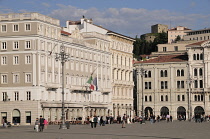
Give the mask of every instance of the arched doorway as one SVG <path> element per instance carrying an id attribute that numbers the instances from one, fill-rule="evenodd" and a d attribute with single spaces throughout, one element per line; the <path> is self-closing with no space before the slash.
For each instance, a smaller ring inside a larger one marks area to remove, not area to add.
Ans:
<path id="1" fill-rule="evenodd" d="M 12 113 L 12 117 L 13 115 L 12 119 L 13 123 L 20 123 L 20 111 L 18 109 L 14 109 Z"/>
<path id="2" fill-rule="evenodd" d="M 205 114 L 205 113 L 204 109 L 200 106 L 196 106 L 198 107 L 195 107 L 194 111 L 194 115 L 198 114 L 201 115 Z"/>
<path id="3" fill-rule="evenodd" d="M 186 120 L 186 109 L 182 106 L 181 106 L 177 108 L 177 119 L 180 120 Z"/>
<path id="4" fill-rule="evenodd" d="M 165 107 L 162 107 L 160 111 L 160 115 L 166 117 L 167 114 L 169 114 L 169 109 L 168 108 L 164 106 Z"/>
<path id="5" fill-rule="evenodd" d="M 153 109 L 150 107 L 146 107 L 144 113 L 145 111 L 145 119 L 149 119 L 150 115 L 153 114 Z"/>

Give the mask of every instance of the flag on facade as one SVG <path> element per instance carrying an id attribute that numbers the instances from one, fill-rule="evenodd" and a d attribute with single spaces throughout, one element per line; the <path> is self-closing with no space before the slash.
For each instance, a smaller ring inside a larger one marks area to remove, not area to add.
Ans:
<path id="1" fill-rule="evenodd" d="M 91 84 L 92 82 L 92 76 L 90 76 L 90 77 L 86 83 Z"/>
<path id="2" fill-rule="evenodd" d="M 94 90 L 94 84 L 93 86 L 92 81 L 93 81 L 92 74 L 86 83 L 87 83 L 91 86 L 88 87 L 92 90 Z"/>
<path id="3" fill-rule="evenodd" d="M 93 85 L 95 86 L 95 90 L 98 91 L 97 78 L 96 76 L 93 81 Z"/>

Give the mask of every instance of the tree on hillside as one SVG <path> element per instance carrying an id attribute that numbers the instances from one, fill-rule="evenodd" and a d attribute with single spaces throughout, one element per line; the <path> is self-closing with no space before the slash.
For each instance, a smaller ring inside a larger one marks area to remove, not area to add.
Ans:
<path id="1" fill-rule="evenodd" d="M 157 37 L 155 38 L 153 42 L 149 41 L 151 42 L 146 41 L 144 35 L 141 35 L 139 39 L 136 35 L 136 39 L 135 37 L 136 41 L 135 40 L 134 45 L 133 54 L 135 58 L 139 59 L 139 56 L 143 54 L 150 54 L 152 52 L 156 52 L 157 50 L 157 45 L 160 44 L 164 44 L 168 42 L 168 38 L 167 33 L 163 32 L 164 33 L 158 33 Z"/>
<path id="2" fill-rule="evenodd" d="M 175 40 L 175 42 L 182 40 L 180 39 L 182 38 L 178 35 Z"/>

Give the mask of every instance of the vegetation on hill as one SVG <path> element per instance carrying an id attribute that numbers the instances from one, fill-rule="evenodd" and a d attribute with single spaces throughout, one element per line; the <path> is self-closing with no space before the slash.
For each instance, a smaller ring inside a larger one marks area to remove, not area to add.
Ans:
<path id="1" fill-rule="evenodd" d="M 157 45 L 160 44 L 164 44 L 168 42 L 168 38 L 167 33 L 163 32 L 164 33 L 158 33 L 156 37 L 153 42 L 149 41 L 151 42 L 146 41 L 143 35 L 139 36 L 141 37 L 139 39 L 136 35 L 135 41 L 136 40 L 134 43 L 134 47 L 133 52 L 134 58 L 140 59 L 139 58 L 139 56 L 145 54 L 151 54 L 151 52 L 156 52 L 157 50 Z"/>

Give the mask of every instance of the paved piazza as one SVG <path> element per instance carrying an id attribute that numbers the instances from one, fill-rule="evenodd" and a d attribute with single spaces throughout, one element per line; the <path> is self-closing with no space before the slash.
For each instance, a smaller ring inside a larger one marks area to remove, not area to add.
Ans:
<path id="1" fill-rule="evenodd" d="M 14 127 L 6 129 L 0 128 L 0 139 L 71 139 L 99 139 L 97 138 L 104 139 L 210 139 L 210 122 L 201 123 L 187 122 L 180 122 L 176 121 L 172 123 L 167 123 L 163 120 L 162 122 L 153 124 L 147 123 L 143 125 L 137 123 L 133 124 L 126 125 L 126 128 L 121 128 L 121 124 L 113 124 L 95 128 L 91 129 L 89 125 L 71 125 L 70 129 L 64 130 L 58 130 L 59 126 L 53 125 L 48 126 L 48 129 L 46 129 L 41 133 L 37 133 L 33 130 L 33 126 L 26 126 Z"/>

